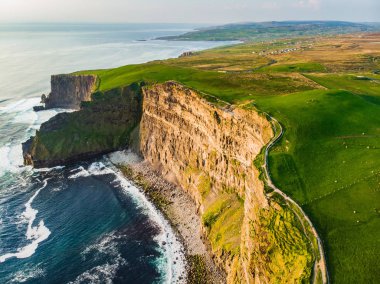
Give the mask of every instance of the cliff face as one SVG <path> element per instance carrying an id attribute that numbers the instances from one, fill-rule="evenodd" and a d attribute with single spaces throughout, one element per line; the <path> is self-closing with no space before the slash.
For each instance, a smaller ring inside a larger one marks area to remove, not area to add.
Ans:
<path id="1" fill-rule="evenodd" d="M 218 263 L 227 271 L 229 283 L 294 283 L 307 279 L 310 275 L 309 267 L 312 260 L 308 257 L 307 241 L 301 237 L 292 239 L 284 237 L 284 233 L 302 235 L 297 228 L 291 212 L 278 203 L 268 199 L 265 194 L 263 182 L 259 180 L 259 173 L 254 165 L 254 160 L 264 145 L 268 143 L 273 134 L 270 123 L 256 112 L 228 107 L 218 108 L 208 103 L 195 92 L 176 83 L 167 83 L 143 89 L 143 112 L 139 130 L 140 151 L 144 158 L 148 161 L 169 180 L 177 184 L 189 193 L 196 202 L 203 220 L 204 231 L 210 241 L 212 250 Z M 273 232 L 274 227 L 282 232 Z"/>
<path id="2" fill-rule="evenodd" d="M 261 149 L 269 140 L 272 134 L 270 125 L 266 120 L 255 113 L 238 109 L 220 109 L 208 103 L 199 97 L 195 92 L 174 83 L 168 83 L 164 85 L 157 85 L 144 91 L 143 113 L 140 128 L 140 150 L 145 159 L 172 181 L 187 191 L 197 203 L 200 213 L 203 217 L 204 230 L 210 240 L 213 251 L 220 265 L 226 269 L 232 284 L 235 277 L 233 273 L 241 276 L 241 271 L 237 271 L 237 263 L 241 263 L 241 250 L 249 250 L 250 243 L 245 241 L 249 238 L 249 232 L 242 230 L 244 224 L 249 223 L 251 218 L 256 218 L 251 213 L 253 207 L 260 208 L 268 208 L 268 203 L 264 194 L 263 185 L 258 179 L 258 174 L 254 167 L 254 159 Z"/>
<path id="3" fill-rule="evenodd" d="M 45 100 L 45 109 L 54 108 L 79 109 L 82 101 L 90 101 L 92 92 L 95 90 L 96 85 L 97 77 L 92 75 L 52 75 L 51 78 L 51 92 Z"/>
<path id="4" fill-rule="evenodd" d="M 310 281 L 314 259 L 310 242 L 305 234 L 295 214 L 280 197 L 266 191 L 254 163 L 263 146 L 267 144 L 273 135 L 270 123 L 262 116 L 253 111 L 224 105 L 209 103 L 196 92 L 175 82 L 168 82 L 151 86 L 143 86 L 136 84 L 126 87 L 92 95 L 92 101 L 81 105 L 82 109 L 77 112 L 59 115 L 42 125 L 37 135 L 23 145 L 25 162 L 37 167 L 48 166 L 71 162 L 119 149 L 129 147 L 137 151 L 159 172 L 168 180 L 176 184 L 189 193 L 197 205 L 199 213 L 202 217 L 203 230 L 208 239 L 217 263 L 226 270 L 229 283 L 298 283 Z"/>
<path id="5" fill-rule="evenodd" d="M 142 104 L 141 87 L 137 83 L 133 85 L 108 91 L 103 93 L 99 92 L 93 94 L 91 102 L 84 103 L 80 111 L 69 113 L 62 113 L 57 115 L 48 121 L 42 124 L 40 129 L 36 135 L 23 144 L 24 163 L 36 167 L 48 167 L 75 162 L 95 157 L 118 149 L 122 149 L 128 146 L 130 134 L 138 124 L 141 118 L 141 108 Z"/>

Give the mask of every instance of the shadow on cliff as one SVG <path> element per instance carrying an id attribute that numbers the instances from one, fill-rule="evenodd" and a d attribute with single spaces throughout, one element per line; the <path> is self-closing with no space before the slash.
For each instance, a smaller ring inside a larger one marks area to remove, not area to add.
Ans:
<path id="1" fill-rule="evenodd" d="M 142 83 L 134 83 L 128 86 L 114 89 L 103 92 L 98 91 L 92 94 L 91 101 L 82 102 L 80 106 L 80 110 L 72 113 L 61 113 L 57 115 L 41 125 L 35 136 L 26 141 L 23 145 L 24 164 L 28 165 L 32 165 L 37 168 L 42 167 L 50 167 L 65 164 L 69 164 L 84 160 L 89 159 L 114 151 L 128 147 L 132 131 L 137 127 L 141 119 L 142 113 L 142 87 L 146 84 Z"/>

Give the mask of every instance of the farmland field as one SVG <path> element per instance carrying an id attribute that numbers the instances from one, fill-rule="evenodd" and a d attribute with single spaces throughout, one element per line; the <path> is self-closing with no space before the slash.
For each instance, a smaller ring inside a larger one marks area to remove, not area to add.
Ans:
<path id="1" fill-rule="evenodd" d="M 281 141 L 271 150 L 269 158 L 271 174 L 276 185 L 298 203 L 310 217 L 322 239 L 327 256 L 329 274 L 333 283 L 376 283 L 380 277 L 378 266 L 380 246 L 380 77 L 380 53 L 380 34 L 363 35 L 275 40 L 262 43 L 248 43 L 200 52 L 187 57 L 127 66 L 109 70 L 83 71 L 79 73 L 99 74 L 100 80 L 99 90 L 107 90 L 139 81 L 158 82 L 173 80 L 233 104 L 250 104 L 276 118 L 284 126 L 285 133 Z"/>

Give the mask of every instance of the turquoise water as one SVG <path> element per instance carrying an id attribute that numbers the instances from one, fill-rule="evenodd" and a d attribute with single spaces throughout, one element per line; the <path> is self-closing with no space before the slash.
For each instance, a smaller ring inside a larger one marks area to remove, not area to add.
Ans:
<path id="1" fill-rule="evenodd" d="M 159 36 L 180 34 L 194 27 L 187 25 L 154 25 L 150 24 L 136 25 L 29 25 L 18 25 L 0 25 L 0 264 L 0 283 L 180 283 L 184 269 L 182 248 L 167 222 L 137 188 L 119 174 L 107 157 L 67 167 L 37 170 L 22 166 L 21 143 L 34 133 L 42 123 L 63 110 L 57 109 L 34 113 L 32 107 L 39 103 L 40 94 L 49 92 L 50 75 L 85 69 L 105 68 L 177 56 L 185 51 L 209 48 L 224 43 L 152 41 Z"/>

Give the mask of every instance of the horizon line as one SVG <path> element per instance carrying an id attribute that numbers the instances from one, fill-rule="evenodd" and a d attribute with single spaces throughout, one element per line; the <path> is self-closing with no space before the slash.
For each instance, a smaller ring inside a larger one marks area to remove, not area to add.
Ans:
<path id="1" fill-rule="evenodd" d="M 130 22 L 124 21 L 126 22 L 118 21 L 114 22 L 108 21 L 1 21 L 0 19 L 0 24 L 70 24 L 74 25 L 83 24 L 111 24 L 109 25 L 116 24 L 142 24 L 173 25 L 177 24 L 184 25 L 223 25 L 238 24 L 261 23 L 273 23 L 277 22 L 281 23 L 292 22 L 298 23 L 296 22 L 336 22 L 359 23 L 364 23 L 373 24 L 380 23 L 380 21 L 364 21 L 342 20 L 336 20 L 332 19 L 326 20 L 295 20 L 289 19 L 287 20 L 276 20 L 254 21 L 247 21 L 225 22 L 203 22 L 205 23 L 195 22 L 140 22 L 138 21 L 134 22 Z"/>

